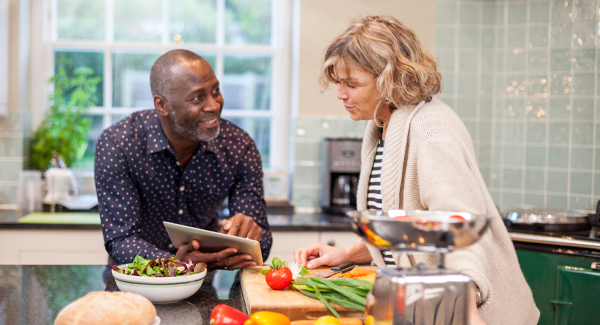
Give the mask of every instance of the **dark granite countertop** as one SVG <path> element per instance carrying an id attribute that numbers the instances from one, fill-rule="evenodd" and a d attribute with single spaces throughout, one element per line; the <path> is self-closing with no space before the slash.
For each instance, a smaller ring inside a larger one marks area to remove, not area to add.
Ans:
<path id="1" fill-rule="evenodd" d="M 318 213 L 296 213 L 292 214 L 268 214 L 268 218 L 272 231 L 351 231 L 351 227 L 347 217 L 340 215 L 329 215 Z M 19 219 L 24 215 L 16 210 L 0 210 L 0 229 L 78 229 L 82 230 L 85 229 L 90 230 L 101 229 L 100 224 L 46 223 L 19 223 Z"/>
<path id="2" fill-rule="evenodd" d="M 545 251 L 549 249 L 557 253 L 563 253 L 562 247 L 568 247 L 567 253 L 584 256 L 600 254 L 600 229 L 593 228 L 596 235 L 590 238 L 589 231 L 571 234 L 545 233 L 512 229 L 508 229 L 511 238 L 517 247 L 523 249 Z M 268 219 L 273 232 L 297 232 L 308 231 L 331 232 L 337 231 L 342 232 L 351 232 L 351 226 L 347 217 L 340 215 L 331 215 L 319 213 L 294 213 L 292 214 L 269 214 Z M 24 215 L 14 210 L 0 210 L 0 229 L 44 229 L 101 230 L 98 220 L 98 224 L 54 223 L 19 223 L 19 219 Z"/>
<path id="3" fill-rule="evenodd" d="M 64 306 L 92 291 L 119 291 L 108 266 L 75 265 L 71 266 L 28 265 L 19 266 L 11 265 L 0 265 L 0 324 L 53 324 L 55 317 Z M 217 305 L 223 303 L 242 311 L 243 304 L 239 281 L 238 271 L 217 270 L 213 272 L 209 272 L 199 291 L 189 298 L 174 304 L 156 305 L 158 315 L 161 319 L 161 325 L 209 324 L 210 315 L 213 308 Z"/>

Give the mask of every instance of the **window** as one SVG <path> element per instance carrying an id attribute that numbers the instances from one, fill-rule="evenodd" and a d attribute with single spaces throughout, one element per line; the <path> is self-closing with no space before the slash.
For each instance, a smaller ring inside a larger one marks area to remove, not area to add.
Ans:
<path id="1" fill-rule="evenodd" d="M 178 48 L 191 50 L 206 58 L 212 65 L 221 84 L 225 104 L 222 116 L 244 129 L 256 142 L 266 169 L 286 166 L 287 154 L 285 147 L 288 135 L 289 97 L 289 64 L 290 42 L 283 31 L 291 29 L 284 25 L 285 17 L 291 17 L 288 1 L 280 0 L 47 0 L 50 7 L 50 43 L 53 65 L 64 57 L 68 60 L 67 71 L 83 65 L 93 68 L 95 76 L 102 76 L 102 81 L 97 87 L 98 104 L 89 110 L 93 121 L 86 155 L 77 167 L 92 168 L 96 140 L 104 129 L 137 110 L 154 108 L 150 88 L 149 75 L 152 64 L 164 52 Z"/>

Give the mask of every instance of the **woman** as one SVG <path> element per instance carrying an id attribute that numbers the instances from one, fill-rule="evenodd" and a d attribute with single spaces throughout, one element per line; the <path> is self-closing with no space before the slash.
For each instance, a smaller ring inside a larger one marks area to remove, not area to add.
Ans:
<path id="1" fill-rule="evenodd" d="M 536 324 L 539 316 L 531 291 L 522 274 L 513 245 L 479 171 L 471 138 L 460 118 L 445 104 L 433 96 L 441 89 L 441 77 L 434 58 L 423 49 L 414 32 L 391 16 L 369 16 L 356 18 L 345 32 L 334 40 L 327 49 L 322 67 L 320 80 L 323 90 L 331 83 L 337 84 L 337 95 L 353 120 L 369 120 L 362 145 L 362 164 L 357 199 L 358 209 L 393 209 L 455 211 L 491 215 L 490 230 L 475 244 L 447 255 L 446 266 L 470 276 L 473 289 L 470 312 L 471 324 Z M 395 259 L 385 259 L 377 249 L 362 241 L 346 248 L 336 248 L 317 243 L 295 252 L 295 261 L 313 269 L 321 265 L 338 265 L 349 260 L 361 264 L 373 262 L 382 269 Z M 408 257 L 405 253 L 398 260 L 402 266 L 413 266 L 417 263 L 437 264 L 436 257 L 429 254 L 415 254 Z"/>

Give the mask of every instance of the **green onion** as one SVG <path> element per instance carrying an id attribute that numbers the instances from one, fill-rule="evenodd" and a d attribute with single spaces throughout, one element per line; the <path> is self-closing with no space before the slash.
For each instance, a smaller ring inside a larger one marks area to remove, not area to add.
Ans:
<path id="1" fill-rule="evenodd" d="M 294 282 L 292 287 L 303 294 L 312 298 L 318 299 L 325 304 L 328 309 L 337 317 L 341 317 L 329 303 L 332 302 L 345 308 L 361 311 L 365 311 L 366 297 L 368 293 L 373 287 L 372 283 L 363 280 L 355 279 L 324 279 L 313 277 L 298 277 Z"/>

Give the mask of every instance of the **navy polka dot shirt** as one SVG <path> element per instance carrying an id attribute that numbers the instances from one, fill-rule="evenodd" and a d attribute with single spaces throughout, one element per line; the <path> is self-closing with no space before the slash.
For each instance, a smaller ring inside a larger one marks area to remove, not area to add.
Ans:
<path id="1" fill-rule="evenodd" d="M 134 113 L 103 132 L 97 143 L 95 157 L 95 180 L 104 239 L 107 252 L 119 264 L 130 263 L 137 254 L 149 259 L 172 257 L 176 252 L 163 225 L 165 221 L 216 231 L 221 230 L 217 212 L 225 199 L 229 197 L 229 209 L 232 216 L 239 212 L 251 217 L 263 230 L 261 245 L 263 260 L 267 259 L 272 243 L 272 238 L 266 215 L 266 206 L 263 195 L 261 160 L 255 144 L 248 134 L 227 120 L 221 119 L 221 131 L 217 138 L 201 145 L 186 167 L 182 168 L 161 127 L 155 109 Z"/>

